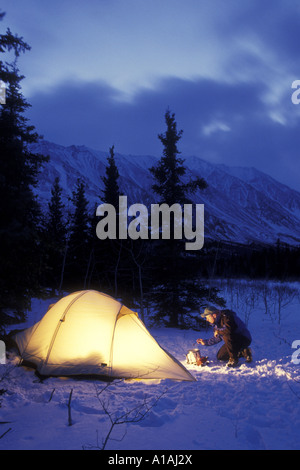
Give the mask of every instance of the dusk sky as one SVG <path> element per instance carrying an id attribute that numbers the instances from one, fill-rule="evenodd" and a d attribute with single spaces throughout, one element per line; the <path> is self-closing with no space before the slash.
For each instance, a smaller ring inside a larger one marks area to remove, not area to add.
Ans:
<path id="1" fill-rule="evenodd" d="M 161 155 L 162 147 L 157 135 L 165 130 L 164 114 L 168 106 L 175 114 L 179 129 L 184 129 L 179 147 L 185 159 L 194 154 L 211 162 L 237 166 L 254 166 L 300 192 L 300 106 L 291 102 L 293 80 L 300 80 L 300 4 L 295 0 L 55 0 L 49 2 L 38 0 L 3 0 L 0 8 L 7 14 L 0 24 L 3 33 L 8 27 L 24 39 L 33 48 L 18 60 L 20 71 L 26 77 L 23 81 L 23 91 L 32 107 L 28 115 L 38 131 L 46 139 L 62 145 L 79 144 L 106 151 L 114 144 L 116 153 Z"/>

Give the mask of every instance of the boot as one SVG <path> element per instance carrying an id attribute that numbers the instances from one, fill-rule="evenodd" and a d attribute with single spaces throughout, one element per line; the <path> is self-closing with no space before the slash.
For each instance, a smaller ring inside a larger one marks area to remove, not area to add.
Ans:
<path id="1" fill-rule="evenodd" d="M 245 358 L 247 363 L 251 363 L 252 361 L 252 352 L 250 348 L 249 347 L 242 350 L 238 353 L 238 357 L 241 358 Z"/>
<path id="2" fill-rule="evenodd" d="M 243 357 L 245 357 L 247 363 L 251 363 L 253 359 L 252 357 L 252 353 L 251 348 L 248 347 L 243 350 Z"/>
<path id="3" fill-rule="evenodd" d="M 233 357 L 231 357 L 228 362 L 227 365 L 227 367 L 233 368 L 237 366 L 238 364 L 238 359 Z"/>

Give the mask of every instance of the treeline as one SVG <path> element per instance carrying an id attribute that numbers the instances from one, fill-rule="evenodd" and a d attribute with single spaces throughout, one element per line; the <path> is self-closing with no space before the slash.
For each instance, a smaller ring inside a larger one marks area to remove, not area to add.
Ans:
<path id="1" fill-rule="evenodd" d="M 63 199 L 59 179 L 56 177 L 51 193 L 51 198 L 45 218 L 42 242 L 43 249 L 42 260 L 43 271 L 40 282 L 44 286 L 50 288 L 55 292 L 64 290 L 97 289 L 121 299 L 129 307 L 139 309 L 142 319 L 146 310 L 154 309 L 153 321 L 175 326 L 199 326 L 199 316 L 193 317 L 191 312 L 199 309 L 210 300 L 223 304 L 223 300 L 217 296 L 217 289 L 209 289 L 199 279 L 198 258 L 185 250 L 185 240 L 175 240 L 172 233 L 172 212 L 170 223 L 170 239 L 162 240 L 140 239 L 120 239 L 119 233 L 115 239 L 108 238 L 99 239 L 96 234 L 96 227 L 100 217 L 95 217 L 96 207 L 89 212 L 84 183 L 78 180 L 71 199 L 71 211 L 66 213 L 66 203 Z M 157 166 L 149 169 L 153 176 L 153 189 L 164 201 L 168 201 L 170 206 L 176 201 L 182 204 L 190 202 L 188 195 L 199 189 L 206 187 L 207 183 L 201 178 L 182 183 L 181 178 L 185 173 L 184 161 L 176 156 L 179 152 L 176 144 L 182 132 L 178 132 L 174 114 L 167 110 L 165 117 L 167 131 L 159 137 L 163 144 L 163 156 Z M 121 193 L 119 186 L 119 174 L 114 155 L 113 145 L 109 150 L 105 175 L 99 183 L 104 189 L 99 191 L 99 203 L 111 204 L 116 210 L 116 228 L 118 232 L 119 208 L 119 197 Z"/>
<path id="2" fill-rule="evenodd" d="M 299 280 L 300 264 L 300 246 L 291 246 L 278 240 L 274 245 L 254 244 L 244 245 L 236 243 L 222 242 L 215 242 L 211 241 L 207 242 L 199 255 L 199 276 L 206 278 L 214 277 L 217 278 L 227 278 L 272 279 L 282 281 L 288 281 Z"/>

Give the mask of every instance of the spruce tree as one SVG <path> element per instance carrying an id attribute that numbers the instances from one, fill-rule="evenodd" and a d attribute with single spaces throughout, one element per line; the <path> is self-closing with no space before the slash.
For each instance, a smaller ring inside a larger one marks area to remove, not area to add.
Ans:
<path id="1" fill-rule="evenodd" d="M 160 203 L 165 203 L 170 206 L 175 203 L 181 204 L 190 203 L 191 201 L 188 196 L 189 193 L 193 193 L 198 189 L 204 189 L 208 186 L 203 178 L 199 178 L 185 182 L 183 181 L 186 171 L 184 164 L 184 159 L 177 157 L 180 153 L 177 146 L 178 141 L 181 139 L 183 130 L 178 131 L 174 112 L 172 115 L 169 109 L 165 112 L 165 120 L 167 128 L 166 133 L 157 135 L 163 146 L 163 155 L 156 166 L 149 169 L 156 182 L 152 185 L 152 189 L 160 196 Z"/>
<path id="2" fill-rule="evenodd" d="M 101 178 L 104 184 L 103 197 L 104 202 L 112 205 L 117 209 L 119 205 L 119 197 L 120 193 L 118 181 L 119 177 L 119 172 L 115 162 L 114 145 L 109 150 L 109 155 L 107 158 L 107 165 L 105 171 L 107 175 Z"/>
<path id="3" fill-rule="evenodd" d="M 31 298 L 39 289 L 40 262 L 39 258 L 41 253 L 40 238 L 40 210 L 38 201 L 33 192 L 33 188 L 37 185 L 40 167 L 47 159 L 42 156 L 31 153 L 29 144 L 37 141 L 39 136 L 24 116 L 24 112 L 30 106 L 23 96 L 21 90 L 21 82 L 24 77 L 20 74 L 17 64 L 19 55 L 31 49 L 20 37 L 7 30 L 6 34 L 0 34 L 0 54 L 3 58 L 0 62 L 0 78 L 6 85 L 6 102 L 0 105 L 0 194 L 1 203 L 0 208 L 0 257 L 1 261 L 0 282 L 1 299 L 0 304 L 0 322 L 5 323 L 12 320 L 11 315 L 7 316 L 7 311 L 14 312 L 15 321 L 24 319 L 24 310 L 29 307 Z M 14 57 L 12 62 L 6 62 L 6 55 Z"/>
<path id="4" fill-rule="evenodd" d="M 60 285 L 63 261 L 66 248 L 66 237 L 67 233 L 66 226 L 66 222 L 64 216 L 64 211 L 65 207 L 62 201 L 62 189 L 60 185 L 60 178 L 56 176 L 51 192 L 51 198 L 48 204 L 48 211 L 47 220 L 45 226 L 45 242 L 44 246 L 45 256 L 45 263 L 44 268 L 47 272 L 46 279 L 46 284 L 54 289 L 58 289 Z"/>
<path id="5" fill-rule="evenodd" d="M 114 271 L 114 255 L 112 255 L 113 245 L 113 240 L 99 240 L 96 234 L 96 228 L 99 220 L 96 214 L 96 206 L 91 222 L 91 230 L 88 267 L 86 275 L 86 285 L 90 285 L 94 279 L 97 287 L 101 284 L 101 289 L 107 290 L 110 283 L 108 272 Z M 118 181 L 119 175 L 114 156 L 114 145 L 109 150 L 109 155 L 107 158 L 107 165 L 105 169 L 105 176 L 101 177 L 104 187 L 99 198 L 101 202 L 112 204 L 118 214 L 119 198 L 119 188 Z"/>
<path id="6" fill-rule="evenodd" d="M 197 262 L 192 255 L 186 256 L 183 240 L 174 240 L 172 229 L 174 225 L 174 219 L 170 218 L 170 240 L 161 240 L 157 242 L 153 258 L 154 262 L 153 271 L 153 276 L 156 287 L 153 291 L 152 299 L 158 311 L 157 319 L 162 316 L 170 318 L 167 323 L 171 326 L 185 326 L 188 313 L 202 305 L 208 292 L 206 288 L 197 284 L 194 280 L 197 275 Z M 182 130 L 178 131 L 174 113 L 173 115 L 168 109 L 165 114 L 166 132 L 158 136 L 163 146 L 163 154 L 157 165 L 151 168 L 150 171 L 154 178 L 153 190 L 159 197 L 159 204 L 165 203 L 171 206 L 176 203 L 182 205 L 192 202 L 189 196 L 199 189 L 207 188 L 207 182 L 202 178 L 197 178 L 193 180 L 185 181 L 186 170 L 183 159 L 178 156 L 180 154 L 177 145 L 182 136 Z"/>
<path id="7" fill-rule="evenodd" d="M 71 221 L 69 245 L 68 255 L 69 275 L 69 281 L 72 288 L 84 288 L 85 278 L 88 262 L 89 254 L 90 232 L 90 216 L 88 210 L 88 203 L 85 192 L 85 183 L 78 177 L 76 184 L 75 190 L 73 191 L 71 201 L 73 204 L 74 210 Z"/>
<path id="8" fill-rule="evenodd" d="M 119 267 L 124 254 L 123 249 L 123 241 L 119 242 L 118 238 L 119 228 L 119 202 L 120 190 L 118 181 L 119 179 L 119 172 L 115 160 L 114 145 L 109 148 L 109 155 L 107 158 L 107 165 L 105 171 L 106 175 L 101 178 L 104 184 L 103 194 L 102 199 L 104 203 L 113 205 L 116 211 L 116 240 L 112 239 L 98 240 L 97 251 L 99 260 L 101 258 L 102 271 L 106 273 L 107 287 L 116 298 L 118 295 Z"/>

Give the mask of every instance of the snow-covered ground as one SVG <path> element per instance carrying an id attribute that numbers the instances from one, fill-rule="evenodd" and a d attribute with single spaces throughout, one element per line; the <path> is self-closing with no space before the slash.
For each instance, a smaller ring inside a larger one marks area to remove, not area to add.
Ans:
<path id="1" fill-rule="evenodd" d="M 108 384 L 99 380 L 88 380 L 53 378 L 40 382 L 32 370 L 16 366 L 18 358 L 11 355 L 5 365 L 0 365 L 0 392 L 6 390 L 0 396 L 0 449 L 87 449 L 102 448 L 104 440 L 109 437 L 105 448 L 109 450 L 151 450 L 238 449 L 300 449 L 300 283 L 284 284 L 237 281 L 222 281 L 219 285 L 227 302 L 227 307 L 232 308 L 247 322 L 253 337 L 254 362 L 246 365 L 242 359 L 238 368 L 229 369 L 215 358 L 219 345 L 208 348 L 201 347 L 201 354 L 209 356 L 210 363 L 203 367 L 186 365 L 185 353 L 194 346 L 195 338 L 211 336 L 211 330 L 203 331 L 165 329 L 149 329 L 159 343 L 185 365 L 196 378 L 197 382 L 177 382 L 166 380 L 159 383 L 146 381 L 118 381 Z M 40 318 L 49 302 L 35 301 L 29 319 L 31 325 Z M 147 411 L 143 419 L 138 420 L 139 413 Z M 67 407 L 72 390 L 70 408 Z M 115 423 L 110 434 L 111 422 Z"/>

